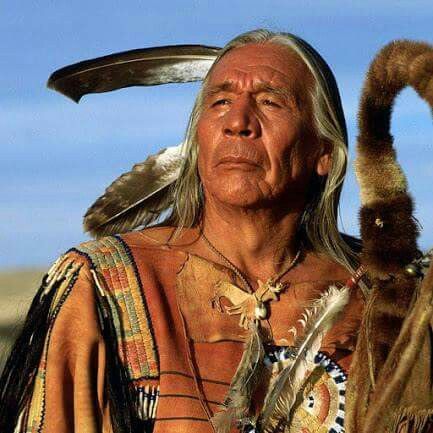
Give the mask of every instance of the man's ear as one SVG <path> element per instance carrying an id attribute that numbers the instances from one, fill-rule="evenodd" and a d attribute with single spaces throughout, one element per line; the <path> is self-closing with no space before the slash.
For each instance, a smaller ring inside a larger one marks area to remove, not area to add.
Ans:
<path id="1" fill-rule="evenodd" d="M 324 142 L 326 143 L 322 143 L 322 152 L 318 159 L 316 163 L 316 168 L 315 166 L 316 171 L 319 176 L 324 176 L 328 174 L 331 168 L 332 164 L 332 147 L 330 143 Z"/>

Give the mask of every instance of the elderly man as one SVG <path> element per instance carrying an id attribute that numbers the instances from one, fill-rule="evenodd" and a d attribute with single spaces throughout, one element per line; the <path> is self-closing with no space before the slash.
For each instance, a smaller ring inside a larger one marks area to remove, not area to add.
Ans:
<path id="1" fill-rule="evenodd" d="M 2 381 L 2 397 L 10 412 L 2 431 L 81 432 L 290 432 L 342 432 L 344 427 L 346 385 L 364 304 L 364 290 L 360 289 L 356 241 L 337 232 L 337 207 L 346 164 L 346 131 L 337 88 L 329 67 L 312 47 L 293 35 L 254 31 L 236 38 L 225 47 L 207 75 L 192 114 L 186 140 L 186 159 L 174 190 L 172 212 L 164 224 L 81 244 L 60 258 L 48 274 L 32 306 L 26 326 L 15 347 Z"/>

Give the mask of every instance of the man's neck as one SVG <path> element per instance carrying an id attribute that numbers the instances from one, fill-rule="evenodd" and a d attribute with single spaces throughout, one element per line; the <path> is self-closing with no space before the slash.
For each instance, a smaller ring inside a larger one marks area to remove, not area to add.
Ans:
<path id="1" fill-rule="evenodd" d="M 252 210 L 219 205 L 214 207 L 212 202 L 208 202 L 205 207 L 203 222 L 203 230 L 205 235 L 218 251 L 235 265 L 253 282 L 258 279 L 264 280 L 275 275 L 287 266 L 288 262 L 293 259 L 299 248 L 299 241 L 296 235 L 300 211 L 288 212 L 270 208 Z"/>

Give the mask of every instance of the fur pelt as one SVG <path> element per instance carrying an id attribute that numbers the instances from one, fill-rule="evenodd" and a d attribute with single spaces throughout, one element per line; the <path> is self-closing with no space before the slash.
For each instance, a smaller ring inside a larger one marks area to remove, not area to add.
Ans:
<path id="1" fill-rule="evenodd" d="M 420 429 L 408 429 L 410 433 L 424 433 L 421 426 L 428 423 L 432 414 L 433 396 L 431 390 L 432 373 L 431 369 L 432 343 L 430 328 L 433 311 L 432 301 L 433 287 L 433 267 L 430 268 L 424 280 L 409 303 L 404 321 L 400 320 L 401 325 L 398 327 L 397 313 L 393 318 L 390 311 L 377 311 L 383 302 L 379 288 L 375 288 L 367 308 L 365 319 L 373 323 L 363 323 L 361 333 L 349 376 L 346 404 L 346 432 L 367 433 L 379 432 L 388 433 L 397 433 L 400 421 L 415 420 Z M 374 383 L 370 379 L 366 360 L 362 358 L 366 355 L 369 342 L 372 346 Z M 394 291 L 402 293 L 404 289 L 404 282 L 401 280 Z M 393 301 L 401 306 L 405 303 L 401 298 Z M 386 321 L 388 315 L 396 323 Z M 391 296 L 391 289 L 387 295 Z"/>
<path id="2" fill-rule="evenodd" d="M 355 169 L 360 186 L 362 207 L 360 215 L 361 223 L 361 235 L 364 245 L 362 260 L 368 267 L 370 275 L 385 278 L 388 273 L 394 273 L 413 260 L 416 253 L 416 238 L 418 234 L 417 226 L 412 215 L 412 200 L 407 191 L 407 183 L 403 171 L 397 162 L 390 129 L 391 115 L 394 101 L 399 92 L 406 86 L 411 86 L 433 107 L 433 50 L 429 44 L 403 40 L 390 43 L 381 50 L 372 63 L 368 71 L 361 99 L 359 113 L 359 134 Z"/>
<path id="3" fill-rule="evenodd" d="M 372 283 L 372 291 L 367 303 L 350 372 L 347 392 L 345 429 L 349 433 L 395 433 L 399 419 L 403 419 L 401 414 L 409 413 L 423 425 L 422 414 L 431 397 L 431 392 L 425 392 L 424 382 L 431 380 L 429 368 L 422 370 L 421 351 L 426 358 L 431 357 L 429 342 L 426 335 L 432 313 L 430 302 L 433 282 L 433 271 L 427 277 L 420 289 L 418 279 L 405 275 L 405 266 L 413 261 L 418 253 L 417 244 L 418 228 L 413 216 L 413 202 L 407 190 L 407 183 L 404 173 L 397 162 L 390 129 L 390 122 L 393 104 L 396 96 L 406 86 L 412 87 L 433 107 L 433 47 L 427 44 L 409 41 L 394 41 L 383 48 L 371 64 L 364 87 L 359 110 L 359 135 L 355 167 L 360 186 L 362 207 L 360 211 L 361 235 L 363 241 L 362 262 Z"/>

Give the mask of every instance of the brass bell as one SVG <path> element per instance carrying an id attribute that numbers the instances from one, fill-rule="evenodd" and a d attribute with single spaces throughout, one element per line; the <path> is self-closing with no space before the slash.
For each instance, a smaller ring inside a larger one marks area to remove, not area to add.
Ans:
<path id="1" fill-rule="evenodd" d="M 413 264 L 410 264 L 405 267 L 405 272 L 408 276 L 415 277 L 419 274 L 419 272 L 418 267 Z"/>
<path id="2" fill-rule="evenodd" d="M 375 219 L 375 225 L 381 228 L 385 227 L 384 226 L 384 221 L 380 218 L 379 217 Z"/>

